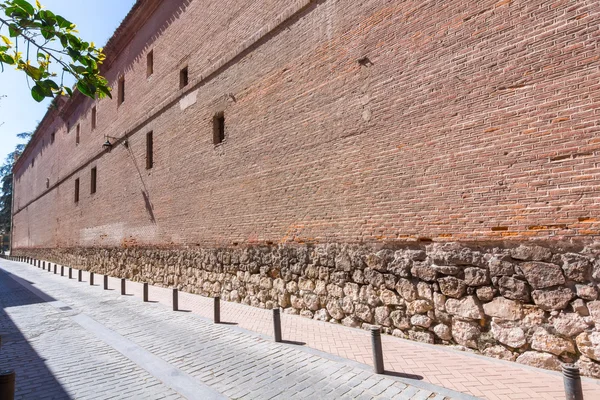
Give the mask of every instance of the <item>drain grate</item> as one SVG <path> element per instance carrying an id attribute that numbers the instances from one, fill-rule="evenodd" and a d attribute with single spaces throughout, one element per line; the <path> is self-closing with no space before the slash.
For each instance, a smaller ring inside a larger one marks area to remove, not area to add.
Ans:
<path id="1" fill-rule="evenodd" d="M 66 307 L 60 307 L 59 309 L 63 311 L 73 310 L 72 309 L 72 308 L 68 306 L 64 306 Z"/>

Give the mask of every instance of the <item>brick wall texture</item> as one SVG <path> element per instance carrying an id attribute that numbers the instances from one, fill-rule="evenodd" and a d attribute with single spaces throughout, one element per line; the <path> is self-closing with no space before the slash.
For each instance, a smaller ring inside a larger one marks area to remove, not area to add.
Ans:
<path id="1" fill-rule="evenodd" d="M 108 62 L 103 71 L 115 89 L 115 98 L 96 101 L 77 96 L 50 110 L 15 169 L 13 248 L 18 253 L 213 295 L 262 307 L 278 305 L 305 316 L 358 326 L 375 322 L 412 339 L 440 343 L 457 343 L 490 355 L 556 369 L 559 361 L 583 360 L 588 375 L 600 377 L 600 354 L 589 350 L 600 344 L 598 286 L 600 281 L 599 216 L 600 3 L 589 0 L 398 1 L 380 0 L 268 0 L 176 1 L 140 0 L 107 46 Z M 268 255 L 226 264 L 217 254 L 240 251 L 256 253 Z M 225 141 L 214 145 L 214 117 L 224 114 Z M 336 248 L 365 245 L 346 262 L 338 264 Z M 146 170 L 146 137 L 153 134 L 153 167 Z M 333 262 L 293 255 L 313 253 L 320 248 Z M 119 104 L 116 88 L 121 77 L 125 84 L 125 100 Z M 180 70 L 188 67 L 189 85 L 180 88 Z M 97 168 L 97 191 L 91 194 L 91 168 Z M 153 74 L 147 75 L 148 52 L 153 51 Z M 565 346 L 533 345 L 534 334 L 538 343 L 552 340 Z M 524 336 L 507 344 L 513 328 Z M 111 152 L 102 149 L 107 135 L 114 145 Z M 74 202 L 75 180 L 80 182 L 79 202 Z M 97 128 L 92 129 L 92 107 L 97 109 Z M 406 269 L 387 269 L 396 261 Z M 313 268 L 332 268 L 322 275 Z"/>
<path id="2" fill-rule="evenodd" d="M 370 242 L 413 239 L 460 240 L 597 236 L 598 232 L 599 138 L 600 77 L 598 48 L 600 5 L 593 1 L 332 1 L 164 1 L 104 72 L 116 89 L 118 77 L 125 75 L 126 99 L 120 107 L 116 98 L 94 102 L 80 98 L 45 124 L 16 170 L 14 247 L 117 246 L 126 242 L 153 245 L 224 245 L 259 242 Z M 227 140 L 220 146 L 213 145 L 213 115 L 224 110 Z M 154 168 L 145 170 L 145 139 L 150 130 L 154 136 Z M 117 144 L 111 153 L 103 153 L 104 135 L 128 138 L 129 149 Z M 179 70 L 188 65 L 190 85 L 179 89 Z M 98 168 L 98 191 L 90 195 L 90 169 Z M 146 54 L 154 51 L 154 74 L 147 79 Z M 74 179 L 81 181 L 80 203 L 74 204 Z M 91 106 L 97 106 L 97 130 L 91 131 Z M 81 130 L 81 144 L 74 143 L 77 123 Z"/>

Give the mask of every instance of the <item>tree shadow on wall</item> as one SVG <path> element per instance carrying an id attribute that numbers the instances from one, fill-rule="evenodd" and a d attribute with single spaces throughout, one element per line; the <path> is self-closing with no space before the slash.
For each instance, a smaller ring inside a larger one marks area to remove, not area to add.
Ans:
<path id="1" fill-rule="evenodd" d="M 6 310 L 12 307 L 18 307 L 43 303 L 51 300 L 47 298 L 43 300 L 15 281 L 10 278 L 10 274 L 0 269 L 0 335 L 2 343 L 0 349 L 0 370 L 14 370 L 16 375 L 15 382 L 16 382 L 15 399 L 29 399 L 42 394 L 47 398 L 58 399 L 72 399 L 47 366 L 44 359 L 35 351 L 18 327 L 9 316 Z"/>

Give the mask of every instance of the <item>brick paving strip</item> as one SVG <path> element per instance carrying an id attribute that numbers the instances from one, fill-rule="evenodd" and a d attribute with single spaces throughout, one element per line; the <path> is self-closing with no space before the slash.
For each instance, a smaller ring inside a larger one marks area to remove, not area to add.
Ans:
<path id="1" fill-rule="evenodd" d="M 180 307 L 194 312 L 174 312 L 157 301 L 170 305 L 171 291 L 154 287 L 150 289 L 150 300 L 157 302 L 143 304 L 138 297 L 118 295 L 119 290 L 103 291 L 101 285 L 89 286 L 87 273 L 83 284 L 22 263 L 0 260 L 0 335 L 4 339 L 0 354 L 0 368 L 14 368 L 17 373 L 17 399 L 107 399 L 120 398 L 167 399 L 270 398 L 415 399 L 469 399 L 473 397 L 407 378 L 374 374 L 368 366 L 317 350 L 291 344 L 277 344 L 259 330 L 255 333 L 244 328 L 254 316 L 253 311 L 262 312 L 262 319 L 252 322 L 263 328 L 270 324 L 270 312 L 228 303 L 222 303 L 222 320 L 234 321 L 233 307 L 238 306 L 238 316 L 245 316 L 239 327 L 228 325 L 214 325 L 204 315 L 211 300 L 188 294 L 181 294 Z M 284 339 L 293 340 L 289 333 L 291 326 L 301 327 L 307 320 L 283 315 Z M 141 295 L 142 285 L 128 282 L 128 293 Z M 331 334 L 317 325 L 306 334 Z M 109 279 L 111 289 L 118 289 L 120 280 Z M 352 348 L 343 336 L 336 339 Z M 370 351 L 361 350 L 367 358 Z"/>

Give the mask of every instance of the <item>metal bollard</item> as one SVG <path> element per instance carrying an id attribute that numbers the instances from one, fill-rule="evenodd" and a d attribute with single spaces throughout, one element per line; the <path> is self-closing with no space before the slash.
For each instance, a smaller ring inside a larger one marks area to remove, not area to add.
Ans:
<path id="1" fill-rule="evenodd" d="M 274 334 L 274 336 L 275 342 L 281 342 L 282 340 L 281 322 L 280 313 L 280 308 L 274 308 L 273 311 Z"/>
<path id="2" fill-rule="evenodd" d="M 127 279 L 123 278 L 121 280 L 121 295 L 126 295 L 126 280 Z"/>
<path id="3" fill-rule="evenodd" d="M 72 279 L 72 267 L 69 267 L 69 271 L 68 276 L 69 279 Z"/>
<path id="4" fill-rule="evenodd" d="M 108 290 L 108 276 L 106 275 L 105 274 L 103 278 L 104 282 L 104 290 Z"/>
<path id="5" fill-rule="evenodd" d="M 46 262 L 44 261 L 42 261 L 42 269 L 45 270 L 46 268 Z"/>
<path id="6" fill-rule="evenodd" d="M 89 283 L 92 287 L 94 284 L 94 273 L 92 272 L 89 273 L 90 281 Z"/>
<path id="7" fill-rule="evenodd" d="M 220 297 L 215 297 L 214 300 L 214 322 L 215 324 L 219 324 L 221 322 L 220 317 Z"/>
<path id="8" fill-rule="evenodd" d="M 177 290 L 176 288 L 172 290 L 172 301 L 173 311 L 178 311 L 178 288 Z"/>
<path id="9" fill-rule="evenodd" d="M 0 399 L 13 400 L 15 391 L 15 372 L 12 370 L 0 370 Z"/>
<path id="10" fill-rule="evenodd" d="M 82 282 L 82 270 L 78 270 L 78 282 Z"/>
<path id="11" fill-rule="evenodd" d="M 373 356 L 374 372 L 377 374 L 384 374 L 384 367 L 382 347 L 381 336 L 381 327 L 371 327 L 371 332 L 372 346 Z"/>
<path id="12" fill-rule="evenodd" d="M 566 400 L 583 400 L 583 393 L 581 381 L 579 368 L 572 364 L 563 364 L 562 367 L 565 392 Z"/>
<path id="13" fill-rule="evenodd" d="M 64 275 L 64 266 L 61 266 L 61 277 L 65 276 Z"/>
<path id="14" fill-rule="evenodd" d="M 144 302 L 148 302 L 148 283 L 144 283 L 143 286 L 143 300 Z"/>
<path id="15" fill-rule="evenodd" d="M 57 266 L 58 265 L 54 264 L 54 274 L 57 274 Z"/>

